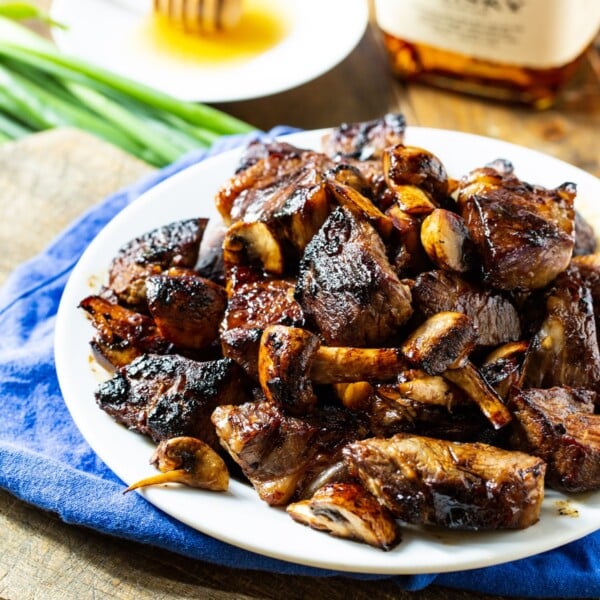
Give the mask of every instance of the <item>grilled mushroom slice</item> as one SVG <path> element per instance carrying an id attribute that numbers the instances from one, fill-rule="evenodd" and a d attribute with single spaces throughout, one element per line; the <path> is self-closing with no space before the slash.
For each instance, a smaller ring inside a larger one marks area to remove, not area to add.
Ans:
<path id="1" fill-rule="evenodd" d="M 309 499 L 287 505 L 287 512 L 296 521 L 317 530 L 328 532 L 334 536 L 359 541 L 384 550 L 390 550 L 399 543 L 401 537 L 399 527 L 387 509 L 380 505 L 377 500 L 360 485 L 352 483 L 332 483 L 322 487 Z"/>
<path id="2" fill-rule="evenodd" d="M 258 221 L 250 222 L 238 221 L 227 230 L 223 244 L 223 255 L 225 267 L 229 268 L 242 265 L 259 266 L 267 272 L 276 275 L 282 274 L 285 266 L 283 252 L 281 244 L 267 224 Z"/>
<path id="3" fill-rule="evenodd" d="M 476 335 L 467 316 L 459 313 L 441 313 L 430 318 L 410 336 L 400 348 L 366 348 L 322 346 L 317 336 L 302 329 L 277 325 L 269 326 L 264 330 L 260 344 L 258 366 L 261 388 L 268 399 L 296 415 L 307 414 L 316 405 L 316 397 L 312 389 L 312 383 L 325 384 L 370 381 L 385 381 L 396 378 L 401 372 L 416 364 L 430 374 L 441 373 L 450 367 L 462 364 L 471 348 Z"/>
<path id="4" fill-rule="evenodd" d="M 197 438 L 183 436 L 164 440 L 157 446 L 150 462 L 162 473 L 141 480 L 129 486 L 124 492 L 128 492 L 143 487 L 168 483 L 179 483 L 191 487 L 216 491 L 227 491 L 229 483 L 229 473 L 224 461 L 212 448 Z"/>
<path id="5" fill-rule="evenodd" d="M 448 195 L 449 188 L 447 171 L 439 158 L 429 151 L 422 148 L 400 144 L 386 150 L 383 155 L 384 173 L 389 187 L 395 190 L 399 186 L 411 186 L 425 191 L 428 196 L 435 200 L 444 200 Z"/>
<path id="6" fill-rule="evenodd" d="M 440 208 L 432 211 L 422 222 L 420 234 L 421 243 L 431 261 L 439 268 L 455 272 L 464 273 L 471 269 L 473 261 L 473 250 L 467 227 L 461 217 L 452 211 Z"/>
<path id="7" fill-rule="evenodd" d="M 481 375 L 475 366 L 468 361 L 463 367 L 456 369 L 449 369 L 445 371 L 444 376 L 461 389 L 478 405 L 483 413 L 494 427 L 498 430 L 508 424 L 512 419 L 511 414 L 495 391 L 485 379 Z"/>

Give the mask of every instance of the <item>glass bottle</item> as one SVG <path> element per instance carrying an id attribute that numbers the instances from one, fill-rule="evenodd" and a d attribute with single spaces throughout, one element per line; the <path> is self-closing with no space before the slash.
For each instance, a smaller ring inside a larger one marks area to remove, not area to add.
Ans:
<path id="1" fill-rule="evenodd" d="M 394 71 L 402 78 L 490 97 L 528 103 L 541 109 L 553 104 L 561 88 L 575 75 L 600 27 L 600 0 L 375 0 L 376 17 Z"/>

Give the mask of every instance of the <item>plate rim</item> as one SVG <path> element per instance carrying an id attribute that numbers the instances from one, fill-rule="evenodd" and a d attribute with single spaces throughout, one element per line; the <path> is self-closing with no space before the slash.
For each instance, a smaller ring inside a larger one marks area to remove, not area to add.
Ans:
<path id="1" fill-rule="evenodd" d="M 120 222 L 126 223 L 131 213 L 151 202 L 154 195 L 158 197 L 172 186 L 184 185 L 187 178 L 193 180 L 197 175 L 217 162 L 232 163 L 242 150 L 236 148 L 186 168 L 158 184 L 135 200 L 108 222 L 102 230 L 90 243 L 75 267 L 65 287 L 57 314 L 54 349 L 57 374 L 65 403 L 77 427 L 93 450 L 117 476 L 130 483 L 105 457 L 102 448 L 97 448 L 97 440 L 86 435 L 87 426 L 81 427 L 78 417 L 73 411 L 74 404 L 70 385 L 67 381 L 65 347 L 66 326 L 75 309 L 65 303 L 74 298 L 71 291 L 89 252 L 102 242 L 103 238 L 111 235 L 111 228 L 118 228 Z M 265 556 L 310 567 L 346 572 L 380 574 L 422 574 L 461 571 L 500 564 L 542 553 L 586 536 L 599 528 L 597 524 L 583 532 L 576 530 L 570 535 L 563 535 L 559 543 L 551 542 L 540 544 L 531 551 L 523 551 L 497 561 L 491 561 L 485 552 L 467 563 L 451 564 L 438 564 L 434 567 L 420 566 L 369 565 L 358 568 L 334 559 L 326 563 L 305 557 L 283 555 L 278 551 L 272 551 L 258 544 L 245 544 L 227 535 L 222 535 L 217 531 L 200 528 L 193 522 L 169 511 L 168 503 L 172 494 L 189 494 L 189 490 L 174 490 L 148 489 L 140 493 L 151 503 L 194 529 L 243 549 Z M 493 138 L 448 130 L 409 126 L 407 130 L 407 138 L 415 132 L 424 137 L 449 136 L 453 138 L 458 135 L 462 140 L 474 142 L 483 140 L 506 151 L 518 149 L 518 153 L 533 156 L 538 160 L 565 167 L 600 191 L 600 180 L 575 166 L 535 150 Z M 301 144 L 304 137 L 320 138 L 328 129 L 320 129 L 282 136 L 286 142 Z M 597 506 L 591 507 L 593 513 L 600 517 L 600 492 L 594 492 Z M 318 536 L 313 541 L 319 543 L 324 535 L 306 528 L 299 528 Z M 475 533 L 476 540 L 481 540 L 484 532 Z M 94 405 L 94 409 L 101 415 L 106 414 Z M 508 537 L 514 532 L 500 532 Z M 139 439 L 139 434 L 126 432 Z M 340 540 L 345 544 L 353 544 L 347 540 Z M 193 489 L 194 494 L 203 493 Z M 380 550 L 375 550 L 379 555 L 383 555 Z M 162 224 L 169 222 L 167 217 Z M 119 426 L 111 420 L 114 427 Z M 256 495 L 255 501 L 261 502 Z M 269 507 L 269 511 L 277 510 Z"/>

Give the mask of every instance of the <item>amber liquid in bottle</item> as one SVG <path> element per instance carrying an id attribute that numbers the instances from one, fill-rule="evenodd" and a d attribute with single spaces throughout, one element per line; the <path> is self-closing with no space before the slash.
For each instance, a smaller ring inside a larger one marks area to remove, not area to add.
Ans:
<path id="1" fill-rule="evenodd" d="M 525 103 L 541 109 L 551 106 L 555 101 L 560 91 L 572 78 L 578 70 L 589 46 L 576 58 L 563 66 L 546 69 L 536 69 L 484 60 L 418 43 L 407 42 L 383 32 L 384 43 L 394 72 L 406 81 L 419 81 L 435 86 L 481 96 Z"/>
<path id="2" fill-rule="evenodd" d="M 600 20 L 600 0 L 594 0 L 591 11 L 586 12 L 588 32 L 579 37 L 579 47 L 570 47 L 556 39 L 557 31 L 572 37 L 572 31 L 581 32 L 581 14 L 571 12 L 586 10 L 588 0 L 542 0 L 505 0 L 483 1 L 469 0 L 391 0 L 396 5 L 390 9 L 390 0 L 378 0 L 375 7 L 381 9 L 382 18 L 380 22 L 384 44 L 394 72 L 404 80 L 421 82 L 458 91 L 504 100 L 521 102 L 545 109 L 554 103 L 562 89 L 576 74 L 591 44 Z M 536 2 L 544 12 L 543 17 L 551 21 L 535 23 Z M 551 26 L 566 20 L 570 13 L 577 23 L 559 28 Z M 408 13 L 396 7 L 403 3 L 410 5 Z M 525 18 L 524 10 L 529 10 L 526 23 L 520 23 L 518 18 Z M 397 30 L 405 31 L 412 37 L 397 35 Z M 532 41 L 531 30 L 539 37 Z M 394 18 L 401 22 L 399 27 L 395 26 Z M 518 44 L 525 44 L 523 51 Z M 571 13 L 565 11 L 570 7 Z"/>

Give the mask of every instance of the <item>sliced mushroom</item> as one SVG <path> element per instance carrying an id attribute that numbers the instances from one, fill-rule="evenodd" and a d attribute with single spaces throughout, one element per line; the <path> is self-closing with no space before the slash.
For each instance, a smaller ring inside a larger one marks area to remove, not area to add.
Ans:
<path id="1" fill-rule="evenodd" d="M 479 407 L 482 412 L 496 429 L 500 429 L 509 423 L 512 419 L 511 414 L 498 395 L 486 380 L 482 376 L 473 364 L 469 362 L 461 368 L 453 369 L 449 369 L 444 373 L 444 377 L 448 379 L 464 391 Z"/>
<path id="2" fill-rule="evenodd" d="M 401 348 L 366 348 L 322 346 L 317 336 L 302 329 L 277 325 L 267 327 L 263 333 L 259 349 L 259 380 L 263 391 L 269 400 L 297 415 L 309 413 L 317 403 L 311 383 L 324 384 L 388 381 L 395 378 L 403 371 L 415 364 L 430 374 L 440 373 L 451 367 L 463 364 L 474 343 L 476 334 L 469 317 L 461 313 L 441 313 L 431 317 L 408 338 Z"/>
<path id="3" fill-rule="evenodd" d="M 390 187 L 394 191 L 397 204 L 399 208 L 408 214 L 417 216 L 422 215 L 427 215 L 437 208 L 437 206 L 425 191 L 415 186 L 405 185 L 395 185 Z"/>
<path id="4" fill-rule="evenodd" d="M 428 319 L 409 336 L 401 346 L 402 353 L 413 365 L 421 368 L 429 374 L 438 374 L 446 370 L 463 364 L 472 350 L 477 340 L 477 332 L 471 319 L 463 313 L 446 311 L 435 314 Z"/>
<path id="5" fill-rule="evenodd" d="M 227 491 L 229 483 L 229 473 L 224 461 L 212 448 L 197 438 L 189 437 L 177 437 L 162 441 L 157 447 L 150 461 L 162 473 L 141 480 L 129 486 L 125 491 L 126 492 L 143 487 L 168 483 L 179 483 L 191 487 L 216 491 Z"/>
<path id="6" fill-rule="evenodd" d="M 286 510 L 293 519 L 314 529 L 327 532 L 337 537 L 358 541 L 385 550 L 390 550 L 399 543 L 401 537 L 398 525 L 389 512 L 368 492 L 360 485 L 352 483 L 335 483 L 322 486 L 310 499 L 290 504 Z"/>
<path id="7" fill-rule="evenodd" d="M 372 224 L 378 232 L 384 238 L 388 238 L 393 228 L 393 224 L 390 218 L 380 211 L 371 201 L 352 186 L 333 180 L 329 180 L 326 185 L 340 205 L 348 208 Z"/>
<path id="8" fill-rule="evenodd" d="M 529 346 L 529 341 L 518 341 L 508 343 L 498 347 L 487 356 L 481 366 L 480 370 L 484 378 L 495 390 L 501 398 L 506 399 L 510 390 L 511 386 L 518 384 L 520 376 L 520 369 L 522 365 Z"/>
<path id="9" fill-rule="evenodd" d="M 267 272 L 276 275 L 282 274 L 284 270 L 284 260 L 283 251 L 280 243 L 271 230 L 268 225 L 259 221 L 249 222 L 238 221 L 228 229 L 223 242 L 223 253 L 224 263 L 227 268 L 234 266 L 247 265 L 259 266 Z"/>
<path id="10" fill-rule="evenodd" d="M 420 234 L 421 243 L 431 261 L 441 269 L 462 273 L 470 271 L 473 261 L 473 250 L 467 227 L 459 215 L 448 210 L 439 208 L 432 211 L 422 222 Z"/>
<path id="11" fill-rule="evenodd" d="M 393 400 L 400 398 L 404 398 L 425 404 L 442 406 L 450 409 L 457 404 L 464 404 L 464 399 L 461 393 L 444 378 L 438 375 L 428 375 L 424 372 L 410 374 L 410 378 L 395 384 L 384 384 L 377 386 L 377 394 L 386 398 Z"/>
<path id="12" fill-rule="evenodd" d="M 368 408 L 374 389 L 372 385 L 365 381 L 360 381 L 349 383 L 340 383 L 334 384 L 334 390 L 338 398 L 345 407 L 351 410 L 364 410 Z"/>
<path id="13" fill-rule="evenodd" d="M 407 185 L 422 189 L 434 199 L 442 199 L 448 196 L 449 191 L 448 176 L 444 166 L 439 158 L 427 150 L 417 147 L 400 144 L 386 150 L 383 155 L 383 164 L 386 181 L 390 187 Z"/>

